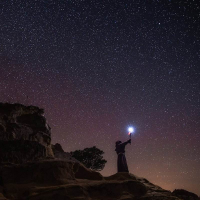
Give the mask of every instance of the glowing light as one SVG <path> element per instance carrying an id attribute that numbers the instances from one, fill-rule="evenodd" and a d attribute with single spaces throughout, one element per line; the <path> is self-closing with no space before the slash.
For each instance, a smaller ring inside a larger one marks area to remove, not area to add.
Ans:
<path id="1" fill-rule="evenodd" d="M 129 127 L 128 130 L 129 133 L 133 133 L 135 131 L 133 127 Z"/>

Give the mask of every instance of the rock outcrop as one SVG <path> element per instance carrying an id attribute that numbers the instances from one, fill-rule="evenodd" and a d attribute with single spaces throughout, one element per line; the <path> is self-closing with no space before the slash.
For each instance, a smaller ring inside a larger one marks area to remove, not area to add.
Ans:
<path id="1" fill-rule="evenodd" d="M 191 192 L 186 191 L 186 190 L 181 189 L 177 189 L 172 192 L 173 195 L 178 197 L 183 200 L 199 200 L 199 197 L 195 194 Z"/>
<path id="2" fill-rule="evenodd" d="M 46 121 L 45 117 L 43 116 L 44 110 L 34 106 L 25 106 L 21 104 L 16 104 L 0 103 L 0 163 L 24 163 L 24 162 L 47 158 L 48 157 L 53 158 L 53 154 L 51 146 L 51 130 L 49 126 Z"/>
<path id="3" fill-rule="evenodd" d="M 54 156 L 55 159 L 59 159 L 64 160 L 72 161 L 80 163 L 79 161 L 72 157 L 70 153 L 66 152 L 63 151 L 65 150 L 63 150 L 61 145 L 58 143 L 57 142 L 54 146 L 52 143 L 52 148 Z"/>
<path id="4" fill-rule="evenodd" d="M 113 176 L 99 179 L 96 181 L 94 176 L 92 180 L 75 178 L 75 176 L 72 163 L 48 160 L 50 161 L 40 162 L 36 164 L 27 166 L 23 168 L 19 166 L 8 166 L 2 171 L 4 183 L 4 196 L 9 199 L 17 199 L 24 200 L 22 199 L 37 200 L 61 200 L 65 199 L 72 200 L 76 200 L 80 199 L 85 200 L 135 200 L 179 200 L 179 198 L 173 196 L 171 192 L 154 185 L 145 179 L 137 177 L 128 173 L 118 173 Z M 14 175 L 15 171 L 18 173 Z"/>
<path id="5" fill-rule="evenodd" d="M 173 193 L 151 183 L 147 180 L 128 173 L 118 173 L 108 177 L 104 177 L 99 173 L 87 168 L 75 159 L 71 157 L 70 153 L 66 153 L 59 144 L 51 145 L 51 130 L 46 121 L 43 110 L 34 106 L 26 106 L 19 104 L 0 104 L 0 192 L 0 200 L 12 199 L 17 200 L 75 200 L 175 200 L 188 199 L 197 200 L 194 194 L 181 191 L 174 191 Z"/>

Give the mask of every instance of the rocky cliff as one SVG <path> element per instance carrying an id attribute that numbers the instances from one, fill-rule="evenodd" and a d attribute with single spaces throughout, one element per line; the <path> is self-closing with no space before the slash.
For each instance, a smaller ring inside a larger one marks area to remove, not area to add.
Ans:
<path id="1" fill-rule="evenodd" d="M 37 160 L 39 159 L 43 159 L 47 157 L 53 157 L 53 154 L 51 146 L 51 130 L 49 126 L 46 121 L 45 117 L 43 116 L 44 110 L 34 106 L 25 106 L 21 104 L 16 104 L 0 103 L 0 163 L 23 163 L 29 161 Z"/>
<path id="2" fill-rule="evenodd" d="M 51 145 L 51 130 L 45 119 L 43 110 L 34 106 L 26 106 L 19 104 L 1 104 L 0 105 L 0 192 L 0 200 L 10 199 L 21 200 L 25 199 L 32 200 L 120 200 L 178 200 L 182 199 L 187 200 L 196 200 L 199 198 L 194 194 L 181 190 L 174 191 L 173 193 L 151 183 L 147 180 L 128 173 L 118 173 L 108 177 L 104 177 L 99 173 L 86 168 L 81 163 L 76 160 L 68 153 L 64 152 L 62 148 L 59 144 Z"/>

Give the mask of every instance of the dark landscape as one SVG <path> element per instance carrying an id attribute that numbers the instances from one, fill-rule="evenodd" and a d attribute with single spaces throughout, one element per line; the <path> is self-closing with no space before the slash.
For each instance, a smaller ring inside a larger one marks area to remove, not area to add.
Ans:
<path id="1" fill-rule="evenodd" d="M 190 200 L 199 200 L 198 196 L 193 193 L 183 190 L 167 191 L 158 186 L 153 184 L 146 179 L 142 178 L 130 173 L 117 173 L 107 177 L 103 177 L 100 173 L 94 171 L 87 168 L 68 153 L 64 152 L 60 144 L 51 145 L 51 129 L 46 120 L 43 109 L 33 106 L 26 106 L 19 104 L 0 103 L 0 191 L 0 199 L 3 200 L 9 199 L 20 200 L 26 199 L 31 200 L 104 200 Z"/>

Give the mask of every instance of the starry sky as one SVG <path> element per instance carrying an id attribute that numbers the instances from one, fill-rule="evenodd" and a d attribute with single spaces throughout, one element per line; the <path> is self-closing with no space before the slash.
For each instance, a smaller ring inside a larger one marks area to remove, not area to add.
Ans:
<path id="1" fill-rule="evenodd" d="M 126 146 L 126 155 L 130 172 L 136 175 L 147 178 L 151 182 L 169 190 L 182 188 L 200 195 L 200 89 L 200 7 L 197 0 L 76 0 L 0 0 L 0 102 L 22 103 L 26 105 L 35 105 L 45 109 L 45 115 L 52 129 L 52 143 L 60 143 L 67 152 L 88 147 L 96 146 L 105 152 L 104 157 L 108 161 L 104 169 L 101 173 L 106 176 L 116 173 L 117 168 L 116 164 L 117 156 L 114 150 L 116 140 L 128 140 L 127 127 L 132 124 L 137 131 L 132 136 L 132 144 Z"/>

